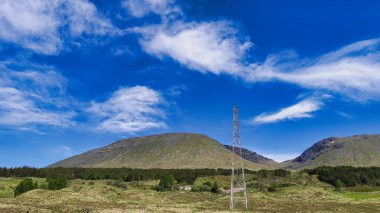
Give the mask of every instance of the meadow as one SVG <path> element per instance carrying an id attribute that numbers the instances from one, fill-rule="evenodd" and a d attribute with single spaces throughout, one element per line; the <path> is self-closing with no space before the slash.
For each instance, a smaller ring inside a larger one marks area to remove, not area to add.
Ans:
<path id="1" fill-rule="evenodd" d="M 58 212 L 178 212 L 229 212 L 229 194 L 225 193 L 216 194 L 209 192 L 195 192 L 179 190 L 162 192 L 155 191 L 153 187 L 157 185 L 159 180 L 124 182 L 115 185 L 115 180 L 84 180 L 80 179 L 70 180 L 67 188 L 54 191 L 43 189 L 35 189 L 14 198 L 13 190 L 22 179 L 18 178 L 0 178 L 0 212 Z M 316 176 L 301 172 L 292 172 L 289 176 L 285 177 L 272 176 L 263 178 L 248 174 L 247 176 L 249 211 L 258 212 L 336 212 L 380 212 L 380 187 L 362 186 L 344 188 L 339 192 L 334 190 L 333 186 L 318 180 Z M 229 188 L 229 176 L 219 176 L 200 177 L 195 180 L 194 185 L 199 185 L 208 181 L 217 181 L 221 188 Z M 40 183 L 44 182 L 44 178 L 32 178 Z M 245 212 L 242 208 L 238 207 L 235 212 Z"/>

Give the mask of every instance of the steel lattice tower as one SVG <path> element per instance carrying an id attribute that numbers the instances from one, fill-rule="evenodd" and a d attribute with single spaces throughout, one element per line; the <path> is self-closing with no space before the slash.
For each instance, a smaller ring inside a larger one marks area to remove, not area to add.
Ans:
<path id="1" fill-rule="evenodd" d="M 238 117 L 238 110 L 237 106 L 233 106 L 233 135 L 232 148 L 231 161 L 232 165 L 231 172 L 231 182 L 230 191 L 231 195 L 230 202 L 230 209 L 232 209 L 238 205 L 241 202 L 244 208 L 248 209 L 247 194 L 245 178 L 244 169 L 244 164 L 242 156 L 242 152 L 240 140 L 240 133 Z"/>

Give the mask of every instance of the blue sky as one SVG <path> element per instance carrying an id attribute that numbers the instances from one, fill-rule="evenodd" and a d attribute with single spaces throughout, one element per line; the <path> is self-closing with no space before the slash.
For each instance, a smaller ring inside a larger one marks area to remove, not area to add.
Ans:
<path id="1" fill-rule="evenodd" d="M 280 161 L 295 157 L 312 144 L 326 137 L 379 133 L 380 65 L 380 1 L 322 1 L 289 0 L 285 1 L 257 0 L 248 1 L 190 0 L 126 0 L 114 1 L 60 0 L 56 1 L 34 0 L 5 0 L 0 2 L 0 166 L 12 167 L 25 165 L 43 167 L 62 159 L 124 138 L 169 132 L 194 132 L 206 134 L 225 144 L 231 143 L 232 127 L 232 105 L 238 105 L 240 112 L 242 142 L 243 146 Z"/>

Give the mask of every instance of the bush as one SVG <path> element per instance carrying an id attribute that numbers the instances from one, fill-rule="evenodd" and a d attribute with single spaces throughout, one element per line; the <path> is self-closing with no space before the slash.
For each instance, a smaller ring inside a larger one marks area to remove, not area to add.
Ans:
<path id="1" fill-rule="evenodd" d="M 274 192 L 278 191 L 278 185 L 274 183 L 273 184 L 272 183 L 268 189 L 268 192 Z"/>
<path id="2" fill-rule="evenodd" d="M 211 192 L 216 193 L 220 193 L 220 189 L 218 183 L 215 181 L 213 185 L 212 184 Z"/>
<path id="3" fill-rule="evenodd" d="M 46 183 L 44 182 L 39 185 L 39 189 L 48 189 L 48 187 Z"/>
<path id="4" fill-rule="evenodd" d="M 192 192 L 199 192 L 200 190 L 200 186 L 196 185 L 193 185 L 191 189 Z"/>
<path id="5" fill-rule="evenodd" d="M 336 179 L 335 184 L 335 191 L 341 191 L 341 190 L 343 186 L 343 182 L 338 179 Z"/>
<path id="6" fill-rule="evenodd" d="M 67 179 L 66 178 L 58 177 L 50 177 L 52 178 L 47 178 L 48 185 L 48 189 L 51 190 L 57 190 L 67 187 L 68 183 Z"/>
<path id="7" fill-rule="evenodd" d="M 207 185 L 202 184 L 200 187 L 200 191 L 210 191 L 211 189 L 211 187 Z"/>
<path id="8" fill-rule="evenodd" d="M 168 176 L 163 176 L 160 180 L 159 185 L 156 187 L 154 188 L 158 191 L 168 191 L 172 190 L 175 183 L 175 180 L 173 176 L 171 175 L 166 175 Z"/>
<path id="9" fill-rule="evenodd" d="M 27 178 L 18 184 L 19 185 L 15 188 L 14 192 L 14 196 L 18 196 L 26 192 L 31 190 L 39 188 L 38 187 L 38 182 L 32 182 L 34 181 L 30 178 Z"/>
<path id="10" fill-rule="evenodd" d="M 209 181 L 205 182 L 204 181 L 203 185 L 208 185 L 206 186 L 212 187 L 213 184 Z"/>

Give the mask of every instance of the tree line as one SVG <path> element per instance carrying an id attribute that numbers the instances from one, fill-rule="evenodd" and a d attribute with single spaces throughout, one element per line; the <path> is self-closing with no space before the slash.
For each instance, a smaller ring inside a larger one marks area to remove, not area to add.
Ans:
<path id="1" fill-rule="evenodd" d="M 118 180 L 122 180 L 128 182 L 160 179 L 165 176 L 171 175 L 180 183 L 194 184 L 193 183 L 197 177 L 203 177 L 219 175 L 231 175 L 231 169 L 143 169 L 121 168 L 65 168 L 61 167 L 51 168 L 16 167 L 18 168 L 0 168 L 0 177 L 37 177 L 41 178 L 56 177 L 61 177 L 70 180 L 74 179 L 97 180 L 105 179 Z M 254 171 L 249 170 L 245 170 L 246 173 L 254 173 Z"/>
<path id="2" fill-rule="evenodd" d="M 353 187 L 357 185 L 363 185 L 380 186 L 380 167 L 360 167 L 342 166 L 334 167 L 324 166 L 312 169 L 307 169 L 303 171 L 307 172 L 310 175 L 318 175 L 318 179 L 324 182 L 330 183 L 332 185 L 336 185 L 337 180 L 341 181 L 345 187 Z"/>

